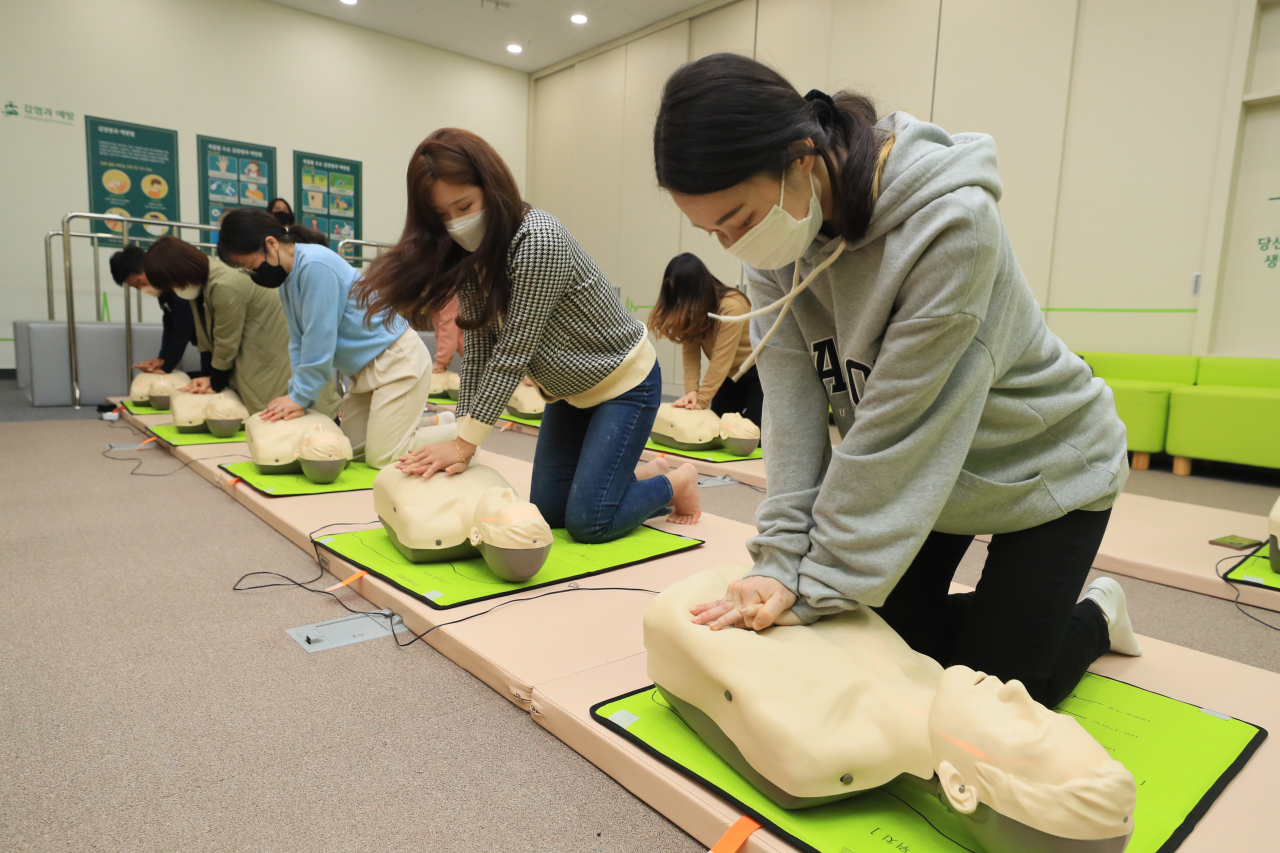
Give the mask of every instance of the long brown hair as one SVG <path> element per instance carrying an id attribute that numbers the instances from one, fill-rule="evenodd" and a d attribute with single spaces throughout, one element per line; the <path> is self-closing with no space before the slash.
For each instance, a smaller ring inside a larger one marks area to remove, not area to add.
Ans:
<path id="1" fill-rule="evenodd" d="M 209 276 L 209 259 L 203 252 L 181 239 L 171 236 L 163 236 L 152 245 L 145 255 L 145 272 L 148 283 L 159 290 L 168 292 L 178 287 L 194 284 L 205 285 Z"/>
<path id="2" fill-rule="evenodd" d="M 507 275 L 507 252 L 529 206 L 522 199 L 509 168 L 493 148 L 476 134 L 457 128 L 442 128 L 433 132 L 416 148 L 407 170 L 407 214 L 404 230 L 397 244 L 376 260 L 356 285 L 357 304 L 365 310 L 367 320 L 380 312 L 403 315 L 415 328 L 426 328 L 432 314 L 442 309 L 466 286 L 474 289 L 474 299 L 468 299 L 470 309 L 461 311 L 457 323 L 463 329 L 492 328 L 506 313 L 510 297 L 510 282 Z M 469 254 L 449 238 L 445 224 L 431 201 L 431 188 L 436 180 L 479 187 L 483 193 L 485 233 L 477 249 Z"/>
<path id="3" fill-rule="evenodd" d="M 683 253 L 671 259 L 665 270 L 657 301 L 648 318 L 648 327 L 660 338 L 666 338 L 677 343 L 688 341 L 700 343 L 715 332 L 717 321 L 707 315 L 718 312 L 720 303 L 727 295 L 739 292 L 721 283 L 697 256 L 691 253 Z"/>

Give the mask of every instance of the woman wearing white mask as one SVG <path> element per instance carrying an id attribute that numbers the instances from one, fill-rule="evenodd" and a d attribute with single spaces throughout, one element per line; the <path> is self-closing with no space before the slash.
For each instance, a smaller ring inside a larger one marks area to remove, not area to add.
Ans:
<path id="1" fill-rule="evenodd" d="M 290 376 L 289 335 L 279 297 L 254 285 L 246 275 L 177 238 L 168 236 L 160 238 L 147 252 L 145 266 L 148 281 L 158 289 L 185 301 L 193 310 L 203 376 L 179 390 L 196 393 L 217 393 L 227 388 L 235 390 L 251 413 L 263 410 L 275 398 L 286 392 Z M 337 411 L 338 398 L 331 381 L 314 408 L 331 416 Z"/>
<path id="2" fill-rule="evenodd" d="M 872 606 L 916 649 L 945 665 L 962 664 L 1025 685 L 1033 697 L 1052 707 L 1072 689 L 1091 662 L 1108 650 L 1138 654 L 1119 585 L 1104 578 L 1076 603 L 1127 473 L 1126 440 L 1109 389 L 1049 330 L 1015 259 L 996 206 L 1001 194 L 993 140 L 982 134 L 955 135 L 899 112 L 877 121 L 872 103 L 854 94 L 799 93 L 780 75 L 754 60 L 721 53 L 683 67 L 667 81 L 655 128 L 656 176 L 691 222 L 714 235 L 747 266 L 751 327 L 763 390 L 768 495 L 757 513 L 759 535 L 748 543 L 756 566 L 720 600 L 695 607 L 694 620 L 717 628 L 806 622 L 862 604 Z M 994 534 L 976 593 L 948 596 L 951 577 L 975 534 Z M 832 449 L 827 427 L 829 405 L 843 439 Z"/>
<path id="3" fill-rule="evenodd" d="M 700 513 L 696 470 L 689 464 L 671 472 L 663 462 L 634 470 L 653 424 L 661 397 L 661 373 L 643 324 L 630 315 L 594 261 L 552 215 L 529 207 L 521 198 L 510 170 L 488 143 L 469 131 L 448 128 L 435 131 L 416 149 L 408 168 L 408 215 L 400 242 L 374 262 L 357 288 L 368 313 L 395 311 L 418 326 L 458 297 L 465 342 L 458 407 L 458 441 L 428 446 L 401 459 L 400 469 L 425 476 L 463 471 L 527 374 L 547 400 L 535 456 L 530 499 L 553 527 L 563 527 L 578 541 L 593 543 L 615 540 L 670 507 L 669 521 L 694 524 Z"/>

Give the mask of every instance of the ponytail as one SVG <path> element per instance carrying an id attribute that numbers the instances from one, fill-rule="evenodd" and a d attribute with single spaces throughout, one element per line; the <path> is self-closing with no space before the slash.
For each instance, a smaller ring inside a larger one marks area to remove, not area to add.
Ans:
<path id="1" fill-rule="evenodd" d="M 875 104 L 866 97 L 845 90 L 832 97 L 814 89 L 804 97 L 781 75 L 759 62 L 736 54 L 721 53 L 704 57 L 677 70 L 665 83 L 654 132 L 654 154 L 658 185 L 670 191 L 686 195 L 703 195 L 727 189 L 762 173 L 778 179 L 793 162 L 813 154 L 821 157 L 827 167 L 832 191 L 832 218 L 839 234 L 852 242 L 865 236 L 873 211 L 878 157 L 885 136 L 876 128 Z M 813 146 L 795 146 L 807 138 Z"/>

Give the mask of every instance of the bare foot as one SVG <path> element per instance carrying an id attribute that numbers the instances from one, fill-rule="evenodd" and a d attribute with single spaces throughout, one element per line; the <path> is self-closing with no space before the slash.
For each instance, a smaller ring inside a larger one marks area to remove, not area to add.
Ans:
<path id="1" fill-rule="evenodd" d="M 643 465 L 636 469 L 635 476 L 638 481 L 648 479 L 656 476 L 665 475 L 670 471 L 670 465 L 664 457 L 658 457 Z"/>
<path id="2" fill-rule="evenodd" d="M 686 463 L 666 475 L 670 481 L 673 489 L 672 512 L 666 517 L 666 521 L 676 524 L 696 524 L 700 517 L 701 509 L 697 471 L 692 463 Z"/>

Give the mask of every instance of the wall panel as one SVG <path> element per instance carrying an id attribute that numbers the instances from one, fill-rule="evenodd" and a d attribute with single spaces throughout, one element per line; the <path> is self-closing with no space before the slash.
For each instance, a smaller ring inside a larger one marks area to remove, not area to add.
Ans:
<path id="1" fill-rule="evenodd" d="M 573 67 L 534 82 L 534 105 L 531 132 L 531 157 L 528 199 L 533 206 L 546 210 L 568 225 L 572 219 L 575 182 L 575 167 L 578 157 L 578 143 L 573 134 L 577 112 L 576 71 Z"/>
<path id="2" fill-rule="evenodd" d="M 812 88 L 827 88 L 830 66 L 830 38 L 828 33 L 833 7 L 843 0 L 758 0 L 758 11 L 756 41 L 756 58 L 780 72 L 803 94 Z"/>
<path id="3" fill-rule="evenodd" d="M 830 32 L 829 69 L 826 84 L 832 90 L 851 88 L 873 98 L 881 115 L 901 109 L 923 120 L 930 120 L 939 15 L 942 0 L 898 0 L 888 3 L 877 0 L 840 0 L 833 4 Z"/>
<path id="4" fill-rule="evenodd" d="M 978 131 L 992 135 L 996 141 L 1003 194 L 999 207 L 1020 265 L 1038 300 L 1043 304 L 1047 297 L 1078 0 L 943 0 L 939 42 L 933 122 L 951 132 Z"/>
<path id="5" fill-rule="evenodd" d="M 568 227 L 610 280 L 616 280 L 619 272 L 620 202 L 622 185 L 623 123 L 627 45 L 623 45 L 577 64 L 574 70 L 576 112 L 571 126 L 574 157 L 574 195 Z"/>

